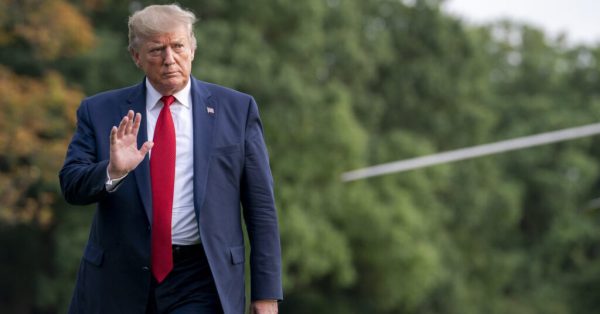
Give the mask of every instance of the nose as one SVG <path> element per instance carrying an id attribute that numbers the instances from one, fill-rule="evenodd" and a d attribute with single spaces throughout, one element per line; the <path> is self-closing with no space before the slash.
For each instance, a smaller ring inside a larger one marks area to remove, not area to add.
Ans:
<path id="1" fill-rule="evenodd" d="M 174 53 L 171 47 L 166 47 L 166 48 L 164 51 L 164 65 L 168 66 L 173 64 L 175 63 L 174 54 Z"/>

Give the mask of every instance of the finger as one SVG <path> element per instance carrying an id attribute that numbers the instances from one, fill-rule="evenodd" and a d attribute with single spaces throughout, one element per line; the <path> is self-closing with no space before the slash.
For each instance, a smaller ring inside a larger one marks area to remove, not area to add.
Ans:
<path id="1" fill-rule="evenodd" d="M 142 118 L 140 113 L 137 113 L 135 116 L 134 125 L 133 123 L 133 128 L 132 132 L 134 136 L 137 136 L 141 123 L 141 120 Z"/>
<path id="2" fill-rule="evenodd" d="M 144 156 L 150 151 L 154 144 L 152 141 L 146 141 L 142 146 L 139 151 L 142 156 Z"/>
<path id="3" fill-rule="evenodd" d="M 132 131 L 134 120 L 134 112 L 131 110 L 129 110 L 127 115 L 128 119 L 128 122 L 126 126 L 125 133 L 126 134 L 130 134 Z"/>
<path id="4" fill-rule="evenodd" d="M 116 141 L 117 127 L 115 126 L 113 126 L 110 133 L 110 144 L 112 145 L 116 145 Z"/>
<path id="5" fill-rule="evenodd" d="M 128 122 L 128 118 L 126 115 L 121 121 L 118 128 L 117 133 L 117 138 L 122 138 L 124 135 L 125 129 Z"/>

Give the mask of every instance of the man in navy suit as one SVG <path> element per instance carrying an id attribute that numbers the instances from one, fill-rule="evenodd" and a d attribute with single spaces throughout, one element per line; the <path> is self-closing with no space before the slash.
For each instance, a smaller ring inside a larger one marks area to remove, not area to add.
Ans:
<path id="1" fill-rule="evenodd" d="M 250 245 L 251 313 L 277 313 L 277 301 L 282 300 L 280 242 L 269 162 L 256 103 L 251 96 L 193 78 L 190 74 L 196 46 L 193 30 L 194 14 L 175 5 L 154 5 L 134 13 L 129 20 L 129 49 L 135 63 L 146 75 L 141 84 L 96 95 L 83 100 L 77 112 L 77 130 L 68 148 L 65 163 L 59 174 L 62 191 L 68 203 L 83 205 L 96 203 L 97 207 L 81 263 L 69 313 L 243 313 L 245 309 L 245 288 L 244 279 L 245 249 L 242 222 L 246 225 Z"/>

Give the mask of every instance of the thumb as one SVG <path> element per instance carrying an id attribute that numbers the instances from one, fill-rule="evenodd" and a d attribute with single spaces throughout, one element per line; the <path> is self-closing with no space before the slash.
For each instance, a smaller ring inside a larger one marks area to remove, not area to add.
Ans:
<path id="1" fill-rule="evenodd" d="M 154 144 L 152 141 L 148 141 L 144 143 L 140 149 L 140 153 L 143 157 L 144 156 L 150 151 Z"/>

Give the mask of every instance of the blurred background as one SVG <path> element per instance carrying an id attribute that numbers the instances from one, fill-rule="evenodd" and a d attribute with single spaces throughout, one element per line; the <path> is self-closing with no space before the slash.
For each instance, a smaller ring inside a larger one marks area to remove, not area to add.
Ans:
<path id="1" fill-rule="evenodd" d="M 347 183 L 340 181 L 342 172 L 371 165 L 591 123 L 600 120 L 600 42 L 547 28 L 534 20 L 476 17 L 451 0 L 253 0 L 182 0 L 178 3 L 196 12 L 200 19 L 196 26 L 198 45 L 193 73 L 198 78 L 253 94 L 259 103 L 274 174 L 283 248 L 285 302 L 280 305 L 282 313 L 594 313 L 600 312 L 600 214 L 596 199 L 600 197 L 600 138 L 592 137 Z M 67 206 L 60 194 L 57 175 L 75 126 L 75 111 L 82 98 L 105 90 L 136 84 L 144 79 L 127 54 L 127 16 L 151 1 L 83 0 L 0 0 L 0 313 L 66 313 L 94 208 Z M 541 10 L 542 1 L 536 6 L 520 6 L 521 12 Z M 597 31 L 600 25 L 588 24 L 588 32 Z M 480 1 L 483 8 L 495 1 Z"/>

